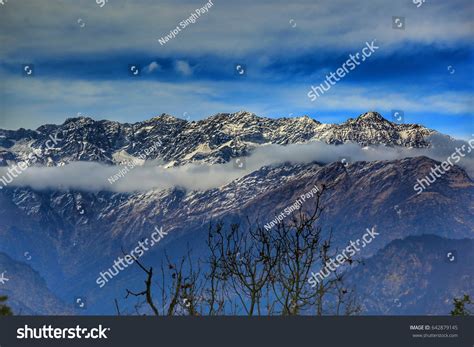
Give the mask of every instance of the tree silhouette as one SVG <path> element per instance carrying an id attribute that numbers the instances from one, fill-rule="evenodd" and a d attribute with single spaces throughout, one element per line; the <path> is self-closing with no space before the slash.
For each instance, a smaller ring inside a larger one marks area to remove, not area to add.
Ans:
<path id="1" fill-rule="evenodd" d="M 5 304 L 3 304 L 7 301 L 8 297 L 6 296 L 0 296 L 0 316 L 9 316 L 13 315 L 13 314 L 10 308 Z"/>
<path id="2" fill-rule="evenodd" d="M 466 305 L 473 305 L 474 303 L 471 299 L 469 295 L 464 295 L 461 299 L 455 298 L 454 297 L 453 302 L 454 308 L 451 312 L 452 317 L 453 316 L 467 316 L 472 315 L 472 311 L 467 308 L 466 309 Z"/>

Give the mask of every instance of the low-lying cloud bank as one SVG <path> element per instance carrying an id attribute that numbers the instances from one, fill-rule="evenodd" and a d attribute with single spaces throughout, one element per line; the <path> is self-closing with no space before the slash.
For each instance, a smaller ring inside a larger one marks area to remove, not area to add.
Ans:
<path id="1" fill-rule="evenodd" d="M 345 157 L 348 162 L 383 160 L 394 160 L 407 157 L 426 156 L 439 161 L 443 161 L 453 153 L 456 147 L 466 146 L 465 155 L 457 165 L 463 167 L 472 178 L 474 171 L 474 139 L 470 140 L 471 145 L 464 141 L 451 140 L 441 135 L 435 135 L 430 139 L 434 147 L 426 149 L 412 149 L 400 147 L 392 147 L 379 146 L 367 148 L 361 148 L 358 144 L 330 145 L 320 142 L 314 142 L 284 146 L 278 145 L 267 145 L 259 147 L 249 156 L 244 158 L 245 168 L 236 168 L 234 162 L 214 165 L 192 164 L 169 168 L 148 163 L 142 166 L 137 166 L 125 173 L 122 177 L 111 184 L 109 178 L 120 173 L 125 167 L 107 165 L 91 162 L 76 162 L 62 167 L 29 167 L 10 182 L 8 186 L 27 186 L 37 189 L 73 189 L 91 191 L 98 191 L 103 190 L 121 192 L 146 191 L 153 189 L 165 189 L 179 186 L 189 190 L 205 190 L 222 186 L 236 179 L 268 165 L 276 165 L 288 162 L 295 164 L 314 162 L 328 163 L 340 160 Z M 7 168 L 2 167 L 0 171 L 0 178 L 7 177 Z"/>

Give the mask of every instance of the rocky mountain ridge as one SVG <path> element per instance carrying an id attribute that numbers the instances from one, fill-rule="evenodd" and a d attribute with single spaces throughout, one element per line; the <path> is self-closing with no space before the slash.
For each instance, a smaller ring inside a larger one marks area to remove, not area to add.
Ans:
<path id="1" fill-rule="evenodd" d="M 35 130 L 0 130 L 0 165 L 5 166 L 25 159 L 34 151 L 38 159 L 37 164 L 52 166 L 63 165 L 73 161 L 93 161 L 111 164 L 120 164 L 129 157 L 139 157 L 148 147 L 153 149 L 147 156 L 147 160 L 154 160 L 172 166 L 193 162 L 224 163 L 236 157 L 245 156 L 257 147 L 266 144 L 277 144 L 284 145 L 314 141 L 322 141 L 329 144 L 339 144 L 353 142 L 362 146 L 373 145 L 399 146 L 415 148 L 423 148 L 431 146 L 428 137 L 437 132 L 415 124 L 398 124 L 388 121 L 376 112 L 368 112 L 341 124 L 323 124 L 306 116 L 294 118 L 281 118 L 275 119 L 259 117 L 252 113 L 242 111 L 231 114 L 221 113 L 202 120 L 190 122 L 164 114 L 146 121 L 130 124 L 104 120 L 96 121 L 90 118 L 68 118 L 63 125 L 44 125 Z M 51 137 L 56 139 L 51 147 Z M 50 149 L 46 148 L 49 140 Z"/>

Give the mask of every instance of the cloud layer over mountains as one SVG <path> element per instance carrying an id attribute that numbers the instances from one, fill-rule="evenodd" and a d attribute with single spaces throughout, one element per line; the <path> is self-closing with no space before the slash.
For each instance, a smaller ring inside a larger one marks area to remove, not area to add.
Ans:
<path id="1" fill-rule="evenodd" d="M 205 190 L 219 187 L 267 165 L 278 165 L 286 162 L 297 164 L 315 162 L 323 164 L 338 161 L 346 162 L 384 160 L 394 160 L 407 157 L 426 156 L 439 161 L 445 161 L 458 148 L 465 146 L 462 152 L 464 155 L 457 165 L 463 167 L 472 178 L 474 173 L 474 152 L 468 142 L 462 141 L 454 141 L 442 135 L 435 135 L 430 138 L 433 147 L 427 149 L 377 146 L 363 148 L 356 144 L 330 145 L 320 142 L 310 142 L 303 144 L 294 144 L 286 146 L 276 145 L 267 145 L 261 146 L 254 150 L 249 157 L 235 159 L 229 163 L 212 165 L 204 164 L 188 164 L 176 167 L 166 168 L 162 165 L 156 165 L 156 161 L 137 166 L 113 166 L 90 162 L 75 162 L 68 165 L 55 167 L 29 167 L 10 183 L 11 186 L 27 186 L 37 189 L 73 189 L 91 191 L 98 191 L 103 190 L 121 192 L 146 191 L 153 189 L 165 189 L 175 187 L 180 187 L 190 190 Z M 0 168 L 0 177 L 7 177 L 7 168 Z M 474 148 L 474 138 L 471 143 Z"/>

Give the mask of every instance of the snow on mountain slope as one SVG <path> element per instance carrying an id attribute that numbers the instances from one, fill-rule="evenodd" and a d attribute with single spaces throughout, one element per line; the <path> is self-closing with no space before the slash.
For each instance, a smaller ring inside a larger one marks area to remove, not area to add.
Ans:
<path id="1" fill-rule="evenodd" d="M 258 146 L 265 144 L 277 144 L 284 145 L 319 140 L 332 144 L 354 142 L 363 146 L 377 144 L 421 148 L 431 146 L 427 137 L 437 132 L 414 124 L 396 124 L 388 121 L 376 112 L 369 112 L 340 124 L 323 124 L 308 117 L 269 119 L 248 112 L 243 111 L 232 114 L 218 114 L 196 122 L 190 122 L 164 114 L 146 121 L 132 124 L 107 121 L 95 121 L 89 118 L 71 118 L 61 125 L 43 125 L 35 131 L 21 129 L 17 131 L 0 130 L 0 165 L 6 165 L 26 159 L 33 150 L 38 151 L 38 164 L 49 165 L 61 165 L 74 161 L 95 161 L 110 164 L 121 163 L 125 153 L 136 158 L 148 148 L 155 148 L 148 154 L 147 159 L 160 159 L 169 165 L 179 165 L 191 162 L 224 163 L 234 158 L 246 155 Z M 51 149 L 46 149 L 46 143 L 52 137 L 56 138 L 56 142 Z"/>

